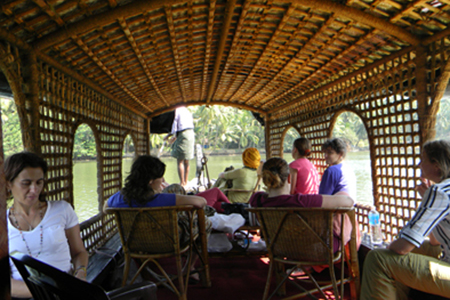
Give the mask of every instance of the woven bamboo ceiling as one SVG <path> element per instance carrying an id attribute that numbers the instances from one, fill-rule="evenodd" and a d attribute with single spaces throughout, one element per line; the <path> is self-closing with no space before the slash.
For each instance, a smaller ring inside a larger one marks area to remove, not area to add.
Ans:
<path id="1" fill-rule="evenodd" d="M 263 0 L 204 1 L 154 0 L 1 0 L 0 39 L 11 41 L 22 48 L 36 52 L 39 59 L 67 71 L 76 72 L 77 76 L 134 111 L 150 116 L 169 110 L 178 104 L 222 104 L 246 108 L 264 113 L 276 110 L 279 106 L 294 102 L 302 95 L 325 85 L 374 62 L 408 47 L 424 44 L 435 35 L 449 35 L 450 0 L 429 1 L 387 0 L 299 0 L 295 1 Z"/>

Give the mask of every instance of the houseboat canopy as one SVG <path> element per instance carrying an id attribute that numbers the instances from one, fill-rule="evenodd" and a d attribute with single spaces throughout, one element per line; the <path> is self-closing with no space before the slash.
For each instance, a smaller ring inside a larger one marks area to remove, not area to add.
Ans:
<path id="1" fill-rule="evenodd" d="M 176 105 L 219 104 L 241 107 L 262 113 L 284 113 L 289 109 L 309 111 L 311 94 L 345 82 L 349 75 L 366 77 L 365 73 L 374 63 L 392 61 L 391 56 L 408 53 L 412 62 L 419 53 L 411 51 L 427 47 L 449 34 L 450 17 L 448 1 L 374 1 L 362 0 L 340 1 L 318 0 L 276 1 L 184 1 L 176 0 L 154 1 L 106 0 L 79 1 L 75 0 L 41 1 L 29 0 L 7 0 L 1 5 L 0 22 L 0 38 L 26 52 L 34 53 L 38 59 L 87 85 L 94 90 L 141 116 L 154 116 L 172 109 Z M 1 55 L 6 59 L 12 50 L 6 47 Z M 412 79 L 402 72 L 397 73 L 407 81 Z M 326 103 L 315 103 L 322 107 L 331 105 Z M 438 62 L 426 61 L 429 65 Z"/>
<path id="2" fill-rule="evenodd" d="M 12 93 L 18 109 L 25 148 L 41 154 L 49 163 L 48 200 L 66 200 L 73 204 L 72 155 L 75 130 L 82 123 L 92 128 L 96 140 L 98 159 L 98 207 L 122 186 L 121 158 L 124 138 L 131 134 L 138 155 L 150 152 L 149 136 L 153 131 L 150 120 L 181 105 L 225 105 L 250 110 L 264 117 L 267 157 L 283 155 L 283 137 L 290 127 L 312 141 L 312 161 L 322 173 L 326 164 L 320 147 L 331 134 L 337 116 L 346 110 L 360 116 L 368 134 L 372 172 L 374 202 L 381 213 L 383 231 L 390 240 L 412 215 L 421 200 L 414 188 L 419 176 L 420 145 L 434 137 L 436 114 L 450 76 L 449 52 L 450 48 L 450 2 L 446 0 L 222 0 L 216 1 L 145 0 L 4 0 L 0 5 L 0 94 Z M 111 217 L 100 214 L 82 228 L 83 239 L 90 254 L 116 232 Z M 6 220 L 4 178 L 0 173 L 0 215 Z M 367 208 L 358 206 L 359 223 L 367 227 Z M 7 241 L 3 240 L 0 249 L 0 257 L 7 257 Z M 6 225 L 2 223 L 0 233 L 5 233 Z"/>

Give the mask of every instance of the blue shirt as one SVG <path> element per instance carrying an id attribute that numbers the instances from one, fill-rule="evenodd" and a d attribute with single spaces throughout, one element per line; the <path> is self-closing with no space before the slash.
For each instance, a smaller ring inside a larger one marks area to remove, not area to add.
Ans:
<path id="1" fill-rule="evenodd" d="M 326 195 L 333 195 L 339 192 L 343 191 L 348 193 L 352 199 L 356 202 L 356 178 L 352 169 L 348 165 L 344 163 L 339 163 L 341 164 L 332 165 L 327 168 L 323 174 L 319 188 L 319 194 Z"/>
<path id="2" fill-rule="evenodd" d="M 176 194 L 156 194 L 154 197 L 143 205 L 135 202 L 136 201 L 132 201 L 132 207 L 153 207 L 172 206 L 176 206 Z M 123 196 L 120 191 L 110 197 L 107 202 L 109 207 L 120 207 L 129 208 L 130 206 Z"/>

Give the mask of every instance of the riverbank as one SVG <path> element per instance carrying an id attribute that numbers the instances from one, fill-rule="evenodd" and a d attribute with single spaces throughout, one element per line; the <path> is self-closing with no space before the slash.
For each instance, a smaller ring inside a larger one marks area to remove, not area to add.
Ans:
<path id="1" fill-rule="evenodd" d="M 203 154 L 207 156 L 224 156 L 241 155 L 242 153 L 245 149 L 221 149 L 213 150 L 203 149 Z M 171 156 L 170 151 L 170 149 L 163 151 L 160 156 L 161 157 L 169 157 Z M 159 154 L 159 149 L 152 149 L 151 151 L 151 155 L 156 156 Z M 262 156 L 266 153 L 265 149 L 258 149 L 258 150 Z"/>

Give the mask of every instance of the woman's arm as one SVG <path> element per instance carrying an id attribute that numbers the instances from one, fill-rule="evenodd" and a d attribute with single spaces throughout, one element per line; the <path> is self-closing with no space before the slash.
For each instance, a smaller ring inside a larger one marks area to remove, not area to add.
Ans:
<path id="1" fill-rule="evenodd" d="M 290 183 L 291 181 L 290 188 L 290 193 L 291 195 L 295 194 L 297 179 L 297 175 L 298 171 L 296 169 L 290 168 L 289 167 L 290 175 Z"/>
<path id="2" fill-rule="evenodd" d="M 28 288 L 25 282 L 20 280 L 18 280 L 11 278 L 11 295 L 12 297 L 23 298 L 30 298 L 32 297 L 31 293 Z"/>
<path id="3" fill-rule="evenodd" d="M 176 195 L 176 204 L 177 206 L 182 205 L 193 205 L 194 207 L 203 208 L 207 203 L 205 199 L 205 198 L 197 196 L 185 195 Z"/>
<path id="4" fill-rule="evenodd" d="M 103 208 L 103 211 L 106 215 L 106 210 L 109 206 L 108 205 L 108 201 L 105 201 Z"/>
<path id="5" fill-rule="evenodd" d="M 85 248 L 82 240 L 80 236 L 80 227 L 78 223 L 77 225 L 71 228 L 65 230 L 66 236 L 68 240 L 72 262 L 74 270 L 74 276 L 82 280 L 86 280 L 87 273 L 86 269 L 88 265 L 88 254 Z"/>
<path id="6" fill-rule="evenodd" d="M 346 195 L 341 194 L 337 194 L 335 195 L 322 195 L 323 199 L 322 204 L 323 209 L 324 208 L 347 207 L 352 207 L 354 204 L 354 200 L 350 197 Z"/>

